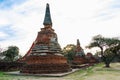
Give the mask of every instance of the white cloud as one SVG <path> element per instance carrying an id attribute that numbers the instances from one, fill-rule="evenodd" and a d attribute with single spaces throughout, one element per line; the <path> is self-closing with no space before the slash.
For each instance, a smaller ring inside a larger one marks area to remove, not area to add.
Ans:
<path id="1" fill-rule="evenodd" d="M 2 17 L 2 14 L 0 14 L 0 27 L 3 26 L 7 25 L 5 24 L 10 24 L 8 20 L 6 18 Z M 1 11 L 0 10 L 0 12 L 1 12 Z"/>
<path id="2" fill-rule="evenodd" d="M 2 39 L 8 36 L 6 33 L 2 32 L 0 32 L 0 39 Z"/>
<path id="3" fill-rule="evenodd" d="M 51 14 L 53 23 L 53 30 L 54 28 L 56 33 L 57 33 L 60 45 L 63 47 L 70 43 L 76 44 L 76 41 L 79 37 L 82 48 L 83 47 L 89 43 L 92 37 L 98 34 L 102 34 L 104 36 L 111 37 L 115 36 L 119 36 L 120 32 L 118 28 L 120 25 L 119 20 L 120 22 L 120 14 L 119 16 L 120 11 L 117 10 L 120 8 L 114 9 L 110 7 L 113 3 L 112 4 L 113 0 L 53 0 L 55 1 L 47 0 L 29 0 L 20 5 L 16 5 L 10 10 L 0 10 L 0 21 L 2 21 L 2 23 L 0 23 L 0 27 L 2 25 L 12 25 L 11 28 L 16 31 L 16 38 L 13 40 L 2 41 L 2 43 L 0 43 L 1 46 L 15 45 L 19 47 L 20 49 L 20 53 L 25 54 L 35 39 L 37 35 L 37 32 L 41 30 L 39 29 L 45 26 L 43 26 L 43 22 L 45 11 L 46 3 L 49 3 L 50 5 Z"/>

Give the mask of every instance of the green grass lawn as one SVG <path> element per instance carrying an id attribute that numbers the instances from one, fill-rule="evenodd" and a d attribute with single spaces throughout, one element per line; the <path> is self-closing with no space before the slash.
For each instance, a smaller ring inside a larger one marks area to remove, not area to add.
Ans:
<path id="1" fill-rule="evenodd" d="M 120 80 L 120 63 L 112 63 L 111 68 L 106 68 L 102 67 L 105 65 L 101 64 L 98 64 L 94 66 L 90 67 L 85 70 L 80 70 L 75 73 L 69 75 L 65 77 L 66 79 L 67 80 Z"/>
<path id="2" fill-rule="evenodd" d="M 0 72 L 0 76 L 3 76 L 3 72 Z"/>
<path id="3" fill-rule="evenodd" d="M 4 73 L 2 72 L 0 72 L 0 80 L 120 80 L 120 63 L 113 63 L 111 64 L 111 68 L 107 69 L 109 68 L 103 68 L 104 65 L 101 63 L 99 64 L 98 64 L 94 66 L 92 66 L 88 68 L 79 70 L 73 73 L 66 76 L 60 77 L 42 77 L 36 76 L 38 77 L 32 76 L 18 76 L 8 75 L 4 75 Z"/>

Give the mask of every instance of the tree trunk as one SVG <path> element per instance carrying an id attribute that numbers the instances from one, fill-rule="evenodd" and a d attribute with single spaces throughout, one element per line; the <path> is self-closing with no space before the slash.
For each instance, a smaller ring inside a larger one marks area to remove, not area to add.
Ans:
<path id="1" fill-rule="evenodd" d="M 110 63 L 105 63 L 105 67 L 107 68 L 110 68 Z"/>

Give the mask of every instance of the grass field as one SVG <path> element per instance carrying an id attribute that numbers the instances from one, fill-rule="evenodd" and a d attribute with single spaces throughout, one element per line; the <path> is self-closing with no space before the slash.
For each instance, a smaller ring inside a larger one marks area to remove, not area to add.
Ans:
<path id="1" fill-rule="evenodd" d="M 63 77 L 41 77 L 35 76 L 37 77 L 33 76 L 18 76 L 8 75 L 4 75 L 4 73 L 2 72 L 0 72 L 0 80 L 120 80 L 120 63 L 112 63 L 111 66 L 111 68 L 107 69 L 109 68 L 103 68 L 103 64 L 98 64 L 94 66 L 90 67 L 86 69 L 82 69 L 76 72 Z"/>

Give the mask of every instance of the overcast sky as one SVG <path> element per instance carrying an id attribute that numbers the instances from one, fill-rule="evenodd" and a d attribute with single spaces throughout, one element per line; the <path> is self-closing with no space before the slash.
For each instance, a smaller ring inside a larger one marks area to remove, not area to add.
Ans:
<path id="1" fill-rule="evenodd" d="M 66 46 L 68 44 L 76 44 L 78 38 L 80 40 L 81 46 L 86 52 L 85 46 L 89 44 L 93 36 L 100 34 L 105 37 L 119 37 L 120 35 L 120 0 L 0 0 L 0 47 L 4 48 L 13 45 L 18 46 L 20 49 L 20 54 L 24 55 L 29 49 L 32 43 L 36 38 L 38 31 L 40 31 L 40 28 L 44 28 L 43 23 L 45 12 L 46 3 L 50 3 L 50 8 L 53 25 L 53 29 L 54 29 L 58 36 L 58 41 L 62 48 Z"/>

